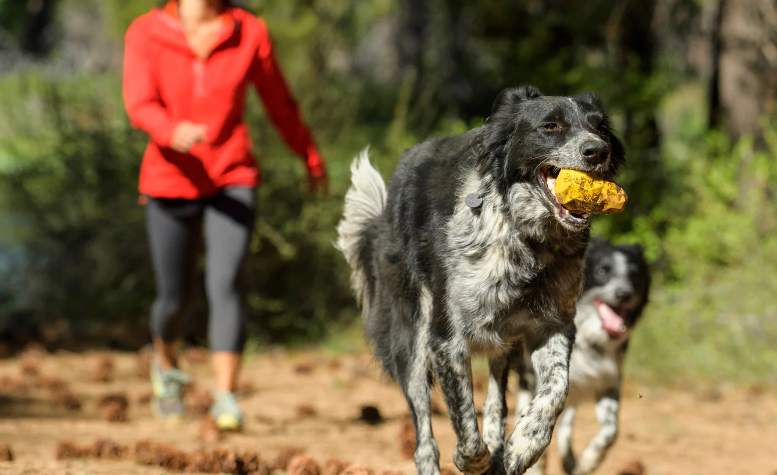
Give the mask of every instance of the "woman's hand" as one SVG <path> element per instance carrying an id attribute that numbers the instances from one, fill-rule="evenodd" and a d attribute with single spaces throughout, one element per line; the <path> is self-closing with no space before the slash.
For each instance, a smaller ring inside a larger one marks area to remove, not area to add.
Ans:
<path id="1" fill-rule="evenodd" d="M 188 153 L 192 146 L 196 143 L 205 141 L 205 136 L 207 129 L 205 125 L 197 124 L 187 121 L 182 121 L 177 125 L 173 131 L 171 142 L 171 148 L 176 151 L 183 153 Z"/>

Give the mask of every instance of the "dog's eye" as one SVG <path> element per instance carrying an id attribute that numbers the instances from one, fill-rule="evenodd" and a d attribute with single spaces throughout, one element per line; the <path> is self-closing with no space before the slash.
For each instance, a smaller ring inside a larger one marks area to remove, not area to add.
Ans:
<path id="1" fill-rule="evenodd" d="M 548 123 L 543 126 L 547 131 L 556 131 L 560 129 L 560 127 L 555 123 Z"/>
<path id="2" fill-rule="evenodd" d="M 602 125 L 601 124 L 598 128 L 598 132 L 601 136 L 605 136 L 609 135 L 609 132 L 606 126 Z"/>
<path id="3" fill-rule="evenodd" d="M 603 266 L 598 269 L 597 272 L 598 275 L 603 276 L 607 275 L 610 271 L 611 270 L 609 266 Z"/>

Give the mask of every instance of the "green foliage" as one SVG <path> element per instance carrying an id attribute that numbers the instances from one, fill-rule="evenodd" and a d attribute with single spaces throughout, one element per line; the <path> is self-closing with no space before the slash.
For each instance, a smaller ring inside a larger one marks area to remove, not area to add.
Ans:
<path id="1" fill-rule="evenodd" d="M 26 3 L 18 0 L 0 0 L 0 27 L 10 32 L 18 34 L 21 30 L 22 26 L 22 19 L 26 10 Z"/>
<path id="2" fill-rule="evenodd" d="M 748 137 L 733 145 L 722 131 L 704 131 L 698 108 L 688 108 L 688 98 L 698 94 L 693 87 L 685 87 L 669 97 L 665 108 L 668 124 L 677 128 L 668 135 L 660 163 L 671 178 L 649 214 L 636 220 L 631 232 L 614 234 L 603 225 L 595 228 L 620 242 L 636 242 L 645 245 L 649 257 L 654 263 L 655 284 L 651 304 L 630 348 L 629 371 L 641 377 L 667 381 L 678 376 L 713 379 L 722 377 L 742 381 L 757 381 L 777 375 L 777 317 L 772 296 L 777 293 L 777 204 L 774 199 L 774 181 L 777 176 L 777 121 L 765 124 L 768 146 L 767 150 L 756 150 Z"/>
<path id="3" fill-rule="evenodd" d="M 68 340 L 100 335 L 107 340 L 121 340 L 125 331 L 131 335 L 132 321 L 146 313 L 146 305 L 137 295 L 148 295 L 153 285 L 147 274 L 147 258 L 142 227 L 137 225 L 143 217 L 133 188 L 138 169 L 136 157 L 142 152 L 142 139 L 126 127 L 82 125 L 83 115 L 88 113 L 90 124 L 109 124 L 110 120 L 96 104 L 87 105 L 74 100 L 78 107 L 62 104 L 60 93 L 50 88 L 43 97 L 49 127 L 34 136 L 35 148 L 25 139 L 7 143 L 6 152 L 20 160 L 14 166 L 7 168 L 2 176 L 2 187 L 7 198 L 6 204 L 18 221 L 15 239 L 24 246 L 29 262 L 22 276 L 26 309 L 41 324 L 58 326 L 62 331 L 51 338 Z"/>
<path id="4" fill-rule="evenodd" d="M 28 304 L 24 310 L 37 318 L 37 324 L 59 327 L 59 332 L 47 336 L 63 344 L 107 342 L 123 346 L 137 346 L 147 339 L 146 320 L 155 287 L 146 242 L 143 213 L 136 190 L 138 166 L 146 140 L 144 134 L 131 130 L 125 119 L 107 115 L 95 96 L 88 102 L 51 84 L 38 92 L 44 124 L 16 126 L 15 140 L 6 140 L 5 152 L 16 158 L 13 166 L 7 166 L 0 177 L 8 210 L 21 219 L 13 240 L 22 244 L 31 259 L 22 277 Z M 277 141 L 257 148 L 260 156 L 277 156 L 277 160 L 265 160 L 265 177 L 269 184 L 260 190 L 260 216 L 246 271 L 247 302 L 251 310 L 252 331 L 272 340 L 321 337 L 327 325 L 354 316 L 344 267 L 332 244 L 343 188 L 337 186 L 332 197 L 314 201 L 303 190 L 303 168 Z M 190 337 L 203 337 L 204 304 L 200 301 L 192 321 Z"/>
<path id="5" fill-rule="evenodd" d="M 106 24 L 106 29 L 105 33 L 107 37 L 112 39 L 121 38 L 133 20 L 139 16 L 146 13 L 160 4 L 158 0 L 135 0 L 131 1 L 121 0 L 100 0 L 98 3 L 93 0 L 89 0 L 91 8 L 103 8 L 106 16 L 109 20 Z M 83 2 L 88 0 L 61 0 L 67 9 L 67 2 L 79 1 Z"/>

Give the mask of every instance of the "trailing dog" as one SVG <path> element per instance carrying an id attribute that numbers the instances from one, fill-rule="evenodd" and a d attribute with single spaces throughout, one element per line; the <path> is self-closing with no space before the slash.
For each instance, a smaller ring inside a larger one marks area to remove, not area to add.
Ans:
<path id="1" fill-rule="evenodd" d="M 364 314 L 366 333 L 386 371 L 398 382 L 406 397 L 416 430 L 415 462 L 420 475 L 439 475 L 439 452 L 431 430 L 430 393 L 434 379 L 440 384 L 458 442 L 453 454 L 454 464 L 467 475 L 492 473 L 522 474 L 537 461 L 550 441 L 558 415 L 562 412 L 568 389 L 568 365 L 575 334 L 575 303 L 583 288 L 584 255 L 589 238 L 590 215 L 572 212 L 561 206 L 553 191 L 559 169 L 575 169 L 613 179 L 624 160 L 623 144 L 612 134 L 600 100 L 590 92 L 576 97 L 548 97 L 532 86 L 505 89 L 495 101 L 491 118 L 482 126 L 457 136 L 430 139 L 405 151 L 387 187 L 364 151 L 352 164 L 352 185 L 345 197 L 344 216 L 338 226 L 338 245 L 351 267 L 351 283 Z M 538 374 L 536 395 L 524 410 L 512 434 L 505 443 L 505 390 L 511 354 L 526 350 Z M 470 358 L 474 352 L 488 355 L 490 373 L 481 437 L 473 397 Z"/>
<path id="2" fill-rule="evenodd" d="M 636 245 L 614 246 L 605 240 L 594 238 L 589 245 L 586 259 L 585 290 L 578 302 L 575 320 L 577 332 L 570 363 L 570 387 L 566 408 L 559 421 L 558 443 L 565 473 L 572 475 L 582 475 L 590 473 L 598 467 L 617 436 L 619 403 L 623 364 L 630 337 L 648 301 L 650 277 L 642 248 Z M 600 428 L 577 460 L 572 450 L 571 439 L 576 406 L 586 400 L 595 401 Z M 531 362 L 526 357 L 512 361 L 520 377 L 517 411 L 527 406 L 534 396 L 536 385 Z M 536 475 L 544 475 L 545 455 L 529 473 Z"/>

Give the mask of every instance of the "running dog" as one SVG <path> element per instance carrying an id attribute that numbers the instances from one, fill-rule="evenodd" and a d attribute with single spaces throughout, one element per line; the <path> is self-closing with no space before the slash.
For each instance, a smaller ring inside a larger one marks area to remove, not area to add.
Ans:
<path id="1" fill-rule="evenodd" d="M 457 136 L 430 139 L 404 152 L 387 188 L 378 171 L 370 165 L 366 150 L 352 164 L 352 185 L 345 197 L 344 216 L 339 224 L 337 245 L 351 266 L 351 284 L 364 313 L 366 333 L 386 371 L 398 382 L 406 397 L 414 423 L 416 436 L 415 460 L 419 475 L 439 475 L 439 452 L 431 430 L 430 393 L 434 379 L 440 384 L 458 441 L 453 456 L 455 465 L 467 475 L 478 475 L 488 471 L 519 475 L 535 463 L 548 445 L 568 392 L 568 365 L 575 334 L 575 304 L 583 288 L 584 256 L 589 237 L 589 215 L 573 213 L 560 205 L 554 194 L 555 179 L 562 168 L 594 172 L 613 179 L 624 160 L 624 147 L 612 133 L 600 100 L 590 92 L 576 97 L 549 97 L 530 85 L 504 90 L 495 101 L 491 118 L 482 126 Z M 505 389 L 512 351 L 526 350 L 538 373 L 538 391 L 505 444 Z M 476 351 L 489 356 L 490 376 L 481 437 L 473 397 L 470 358 Z"/>
<path id="2" fill-rule="evenodd" d="M 566 408 L 559 422 L 558 442 L 565 472 L 571 475 L 582 475 L 590 473 L 598 467 L 617 437 L 619 403 L 623 364 L 630 337 L 648 301 L 650 276 L 642 248 L 637 245 L 614 246 L 605 240 L 595 238 L 590 242 L 586 258 L 585 290 L 578 302 L 575 320 L 577 334 L 570 362 L 570 389 Z M 571 439 L 576 407 L 581 401 L 596 401 L 596 413 L 601 427 L 577 460 L 572 450 Z M 534 396 L 536 385 L 531 361 L 525 358 L 513 361 L 520 376 L 517 410 L 527 407 Z M 544 475 L 545 456 L 529 471 L 533 475 Z"/>

